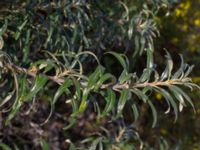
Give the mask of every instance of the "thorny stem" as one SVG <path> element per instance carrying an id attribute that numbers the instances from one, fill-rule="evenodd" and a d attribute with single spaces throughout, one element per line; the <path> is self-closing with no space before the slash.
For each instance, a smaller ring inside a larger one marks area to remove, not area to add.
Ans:
<path id="1" fill-rule="evenodd" d="M 121 84 L 114 82 L 106 84 L 102 84 L 100 88 L 102 89 L 106 89 L 106 88 L 110 87 L 114 90 L 116 91 L 120 91 L 121 89 L 138 88 L 143 88 L 149 86 L 149 87 L 166 86 L 175 85 L 180 85 L 182 80 L 183 79 L 173 79 L 169 80 L 170 79 L 163 81 L 146 82 L 142 83 L 135 83 L 131 85 L 132 84 L 127 83 Z M 9 64 L 5 65 L 6 68 L 15 70 L 16 72 L 20 73 L 24 73 L 34 78 L 39 74 L 36 72 L 32 72 L 25 68 L 17 66 L 11 63 L 12 64 Z M 60 85 L 62 85 L 64 82 L 65 81 L 63 75 L 62 77 L 56 76 L 50 76 L 40 73 L 40 75 L 48 77 L 48 79 Z M 84 87 L 88 85 L 84 83 L 86 82 L 81 82 L 81 86 Z"/>

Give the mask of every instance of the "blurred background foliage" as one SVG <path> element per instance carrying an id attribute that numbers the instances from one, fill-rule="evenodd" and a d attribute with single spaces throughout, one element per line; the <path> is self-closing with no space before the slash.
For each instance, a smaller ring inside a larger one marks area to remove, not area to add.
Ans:
<path id="1" fill-rule="evenodd" d="M 200 83 L 200 41 L 200 10 L 199 12 L 200 4 L 199 0 L 192 1 L 194 0 L 181 0 L 172 7 L 170 9 L 169 14 L 165 17 L 158 17 L 158 23 L 161 30 L 160 31 L 162 36 L 158 39 L 156 45 L 158 49 L 162 49 L 164 47 L 168 49 L 172 53 L 181 53 L 186 57 L 184 57 L 189 63 L 195 64 L 195 68 L 193 71 L 193 82 Z M 180 140 L 181 149 L 192 149 L 196 150 L 200 149 L 200 130 L 199 126 L 200 122 L 200 104 L 199 100 L 200 92 L 197 91 L 189 96 L 193 97 L 197 112 L 198 113 L 194 114 L 189 110 L 184 111 L 180 118 L 179 117 L 177 128 L 171 127 L 163 121 L 165 128 L 160 128 L 160 133 L 163 135 L 170 136 L 171 133 L 173 133 L 173 138 L 175 137 Z M 159 94 L 155 96 L 159 100 L 163 99 Z M 162 16 L 162 11 L 161 14 Z"/>
<path id="2" fill-rule="evenodd" d="M 144 50 L 155 46 L 154 51 L 156 65 L 161 66 L 159 69 L 160 73 L 164 68 L 163 56 L 166 55 L 162 48 L 166 48 L 171 53 L 176 69 L 179 65 L 180 59 L 177 54 L 181 53 L 188 64 L 195 64 L 195 68 L 192 73 L 193 81 L 200 84 L 200 10 L 200 0 L 149 0 L 131 1 L 127 0 L 121 1 L 105 1 L 101 2 L 96 0 L 52 1 L 51 6 L 49 0 L 28 1 L 18 0 L 14 2 L 5 0 L 0 2 L 0 27 L 7 26 L 8 30 L 2 35 L 1 45 L 6 51 L 12 59 L 15 64 L 25 68 L 32 73 L 36 73 L 40 62 L 35 63 L 38 59 L 47 60 L 52 53 L 59 58 L 63 55 L 62 51 L 68 54 L 69 64 L 73 63 L 77 53 L 84 51 L 89 51 L 95 53 L 108 72 L 112 73 L 116 76 L 120 76 L 122 67 L 114 67 L 119 64 L 113 57 L 103 55 L 104 52 L 113 51 L 127 54 L 130 61 L 130 71 L 136 71 L 141 73 L 146 64 L 144 60 L 146 56 Z M 56 104 L 55 111 L 48 123 L 43 126 L 38 125 L 48 116 L 50 108 L 48 102 L 54 95 L 56 84 L 48 84 L 49 88 L 44 89 L 37 102 L 33 101 L 34 107 L 29 113 L 27 109 L 32 105 L 28 103 L 20 109 L 21 110 L 7 127 L 3 127 L 0 123 L 0 142 L 4 143 L 0 145 L 1 149 L 9 149 L 6 144 L 15 149 L 41 149 L 45 150 L 69 149 L 73 150 L 75 146 L 80 147 L 88 147 L 95 150 L 98 142 L 107 147 L 102 146 L 102 149 L 109 148 L 116 150 L 120 149 L 125 150 L 129 150 L 142 148 L 146 150 L 157 149 L 165 150 L 170 149 L 191 150 L 196 150 L 200 149 L 200 112 L 199 91 L 192 92 L 188 91 L 189 95 L 193 100 L 197 112 L 195 115 L 190 107 L 186 107 L 179 115 L 178 121 L 174 124 L 174 115 L 170 113 L 169 115 L 165 116 L 163 111 L 167 108 L 164 98 L 161 93 L 154 93 L 151 98 L 157 101 L 156 106 L 158 113 L 158 122 L 155 128 L 151 129 L 152 123 L 152 118 L 146 105 L 141 105 L 141 112 L 139 121 L 132 124 L 133 121 L 129 109 L 124 116 L 125 121 L 130 125 L 126 126 L 124 120 L 119 120 L 112 122 L 108 122 L 109 117 L 97 120 L 92 106 L 89 106 L 86 111 L 77 118 L 77 122 L 73 127 L 66 131 L 61 130 L 69 120 L 70 113 L 72 108 L 64 103 L 67 97 L 63 96 L 60 101 Z M 89 75 L 97 64 L 91 56 L 87 57 L 83 56 L 80 60 L 83 64 L 84 71 Z M 100 95 L 95 95 L 93 99 L 103 99 Z M 0 121 L 7 116 L 0 113 Z M 8 86 L 8 88 L 13 86 L 13 80 Z M 1 96 L 3 97 L 9 92 L 4 92 Z M 46 72 L 51 76 L 54 72 Z M 7 74 L 4 78 L 10 78 Z M 88 143 L 93 143 L 90 147 Z M 97 146 L 101 149 L 101 144 Z M 46 49 L 51 53 L 45 52 Z M 5 24 L 5 17 L 7 21 Z"/>

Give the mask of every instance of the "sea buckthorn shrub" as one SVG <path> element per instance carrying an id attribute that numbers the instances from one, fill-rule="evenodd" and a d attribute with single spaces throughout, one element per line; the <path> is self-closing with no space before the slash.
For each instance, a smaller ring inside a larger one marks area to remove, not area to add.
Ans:
<path id="1" fill-rule="evenodd" d="M 0 90 L 0 105 L 1 111 L 0 115 L 1 127 L 1 140 L 0 147 L 5 150 L 10 149 L 41 149 L 46 150 L 55 149 L 85 149 L 96 150 L 111 149 L 115 150 L 122 149 L 171 149 L 165 137 L 157 135 L 153 142 L 147 141 L 140 135 L 141 131 L 150 126 L 154 128 L 159 127 L 159 118 L 167 114 L 174 117 L 174 123 L 178 119 L 178 115 L 185 107 L 190 106 L 195 110 L 194 104 L 184 88 L 199 89 L 198 85 L 194 84 L 190 78 L 190 74 L 194 66 L 186 63 L 180 54 L 179 65 L 174 63 L 170 53 L 163 47 L 163 59 L 166 63 L 161 66 L 155 63 L 156 57 L 155 40 L 161 35 L 157 26 L 157 16 L 161 9 L 165 11 L 167 16 L 168 11 L 175 2 L 168 0 L 144 0 L 126 1 L 114 0 L 108 1 L 86 0 L 45 0 L 25 1 L 21 0 L 0 2 Z M 161 103 L 155 99 L 164 99 Z"/>

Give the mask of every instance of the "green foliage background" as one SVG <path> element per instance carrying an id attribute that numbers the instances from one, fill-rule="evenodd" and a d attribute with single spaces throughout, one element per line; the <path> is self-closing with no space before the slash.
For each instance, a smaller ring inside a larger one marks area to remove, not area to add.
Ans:
<path id="1" fill-rule="evenodd" d="M 199 35 L 192 35 L 191 30 L 198 31 L 200 23 L 198 13 L 193 9 L 195 15 L 188 23 L 186 18 L 191 16 L 190 8 L 196 8 L 199 3 L 187 0 L 182 2 L 167 0 L 110 1 L 84 0 L 56 1 L 42 0 L 28 1 L 18 0 L 14 2 L 6 1 L 0 1 L 0 96 L 0 148 L 5 149 L 41 149 L 45 150 L 54 149 L 88 149 L 92 150 L 99 149 L 111 149 L 115 150 L 122 149 L 195 149 L 199 149 L 199 129 L 198 125 L 199 105 L 198 100 L 199 88 L 197 84 L 199 72 L 196 68 L 194 72 L 194 78 L 189 77 L 194 66 L 184 62 L 183 57 L 191 64 L 199 64 L 199 50 L 197 41 Z M 191 59 L 187 55 L 196 57 Z M 190 94 L 190 89 L 195 91 Z M 177 54 L 181 52 L 184 56 Z M 184 134 L 185 129 L 189 131 Z"/>

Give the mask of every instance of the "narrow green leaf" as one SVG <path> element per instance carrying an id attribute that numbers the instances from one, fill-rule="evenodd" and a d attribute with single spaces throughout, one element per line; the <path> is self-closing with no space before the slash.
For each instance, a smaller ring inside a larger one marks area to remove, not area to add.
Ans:
<path id="1" fill-rule="evenodd" d="M 101 137 L 96 139 L 92 142 L 92 144 L 89 149 L 90 150 L 97 150 L 97 147 L 100 142 L 101 142 L 102 138 Z"/>
<path id="2" fill-rule="evenodd" d="M 189 101 L 188 102 L 192 107 L 195 113 L 195 108 L 193 103 L 191 99 L 183 90 L 176 86 L 172 85 L 169 87 L 171 87 L 175 90 L 179 92 L 185 99 L 185 100 Z"/>
<path id="3" fill-rule="evenodd" d="M 100 64 L 99 60 L 95 54 L 90 51 L 82 51 L 80 52 L 75 56 L 78 57 L 82 55 L 90 55 L 94 57 L 98 64 L 99 66 Z"/>
<path id="4" fill-rule="evenodd" d="M 114 77 L 112 74 L 108 73 L 104 74 L 103 76 L 101 76 L 99 80 L 96 84 L 94 88 L 94 90 L 95 90 L 99 89 L 104 82 L 110 79 L 111 79 L 113 83 L 115 80 L 113 79 Z"/>
<path id="5" fill-rule="evenodd" d="M 107 94 L 108 94 L 106 98 L 106 105 L 102 113 L 102 116 L 104 116 L 108 114 L 113 108 L 115 108 L 116 95 L 115 95 L 114 91 L 109 88 L 108 90 L 107 88 Z"/>
<path id="6" fill-rule="evenodd" d="M 0 107 L 2 107 L 4 105 L 14 96 L 15 90 L 13 90 L 13 91 L 8 93 L 5 98 L 4 97 L 1 101 L 0 99 Z"/>
<path id="7" fill-rule="evenodd" d="M 77 111 L 78 113 L 78 102 L 76 98 L 73 98 L 70 100 L 72 105 L 72 111 L 74 115 Z"/>
<path id="8" fill-rule="evenodd" d="M 194 65 L 190 66 L 189 66 L 187 71 L 185 72 L 184 77 L 186 77 L 190 74 L 194 67 Z"/>
<path id="9" fill-rule="evenodd" d="M 89 76 L 88 81 L 88 88 L 94 89 L 93 88 L 95 87 L 96 83 L 101 76 L 102 76 L 104 69 L 102 66 L 98 66 L 94 72 Z"/>
<path id="10" fill-rule="evenodd" d="M 4 46 L 4 41 L 2 37 L 0 35 L 0 51 Z M 1 63 L 0 66 L 2 66 Z"/>
<path id="11" fill-rule="evenodd" d="M 58 99 L 63 93 L 68 91 L 69 93 L 69 90 L 68 89 L 72 82 L 71 79 L 66 79 L 68 80 L 64 80 L 66 81 L 59 87 L 54 96 L 52 103 L 55 104 L 56 103 Z"/>
<path id="12" fill-rule="evenodd" d="M 13 104 L 11 111 L 5 121 L 5 125 L 8 125 L 13 118 L 14 118 L 16 114 L 19 110 L 22 104 L 22 101 L 18 100 Z"/>
<path id="13" fill-rule="evenodd" d="M 48 77 L 46 76 L 38 75 L 35 80 L 35 84 L 34 85 L 29 92 L 24 98 L 25 101 L 28 101 L 29 100 L 39 92 L 44 86 L 48 80 Z"/>
<path id="14" fill-rule="evenodd" d="M 135 51 L 133 55 L 134 58 L 138 53 L 139 51 L 139 44 L 140 46 L 139 41 L 139 36 L 137 35 L 135 35 L 134 40 L 135 47 Z"/>
<path id="15" fill-rule="evenodd" d="M 0 144 L 0 148 L 2 148 L 2 150 L 12 150 L 8 145 L 1 143 Z"/>
<path id="16" fill-rule="evenodd" d="M 152 112 L 153 118 L 152 128 L 154 128 L 157 122 L 157 112 L 154 106 L 150 100 L 148 100 L 148 103 L 150 107 Z"/>
<path id="17" fill-rule="evenodd" d="M 139 112 L 137 107 L 135 103 L 132 104 L 132 108 L 134 115 L 135 122 L 137 120 L 139 116 Z"/>
<path id="18" fill-rule="evenodd" d="M 120 96 L 117 108 L 117 116 L 121 115 L 122 112 L 128 98 L 129 90 L 130 89 L 123 89 Z"/>
<path id="19" fill-rule="evenodd" d="M 0 37 L 2 37 L 2 36 L 5 32 L 7 29 L 8 23 L 8 19 L 7 21 L 6 19 L 4 24 L 0 29 Z"/>
<path id="20" fill-rule="evenodd" d="M 134 27 L 134 21 L 132 20 L 131 19 L 128 31 L 128 36 L 129 40 L 131 40 L 133 35 L 134 30 L 133 25 Z"/>
<path id="21" fill-rule="evenodd" d="M 54 29 L 52 25 L 51 25 L 49 30 L 48 31 L 48 36 L 44 45 L 45 45 L 45 48 L 50 41 L 54 30 Z"/>
<path id="22" fill-rule="evenodd" d="M 82 112 L 86 109 L 88 101 L 86 100 L 88 100 L 89 90 L 90 89 L 84 89 L 83 92 L 81 104 L 80 104 L 78 112 Z"/>
<path id="23" fill-rule="evenodd" d="M 39 60 L 35 62 L 31 65 L 34 66 L 39 66 L 39 69 L 43 69 L 44 67 L 44 73 L 48 72 L 49 71 L 54 68 L 55 70 L 57 68 L 56 63 L 54 60 Z"/>
<path id="24" fill-rule="evenodd" d="M 166 51 L 167 55 L 166 56 L 167 60 L 167 64 L 165 69 L 163 73 L 161 75 L 161 80 L 163 80 L 167 78 L 169 78 L 167 79 L 171 78 L 171 75 L 173 67 L 173 62 L 171 57 L 169 53 Z"/>
<path id="25" fill-rule="evenodd" d="M 184 76 L 184 72 L 186 65 L 187 64 L 184 64 L 183 56 L 181 54 L 180 56 L 181 60 L 181 64 L 179 68 L 174 74 L 172 77 L 172 79 L 176 79 L 181 78 Z"/>
<path id="26" fill-rule="evenodd" d="M 5 121 L 5 125 L 8 125 L 10 121 L 14 118 L 16 114 L 19 110 L 22 104 L 23 104 L 25 93 L 26 95 L 27 85 L 26 76 L 22 76 L 24 77 L 19 78 L 19 85 L 21 88 L 19 90 L 19 97 L 16 97 L 16 99 L 13 105 L 12 106 L 11 110 L 8 116 Z"/>
<path id="27" fill-rule="evenodd" d="M 145 36 L 144 38 L 143 34 L 140 38 L 140 47 L 139 54 L 142 55 L 144 51 L 146 42 Z"/>
<path id="28" fill-rule="evenodd" d="M 149 49 L 147 49 L 147 68 L 152 68 L 154 64 L 153 57 L 153 50 Z"/>
<path id="29" fill-rule="evenodd" d="M 45 140 L 42 140 L 42 150 L 50 150 L 50 148 L 48 144 Z"/>
<path id="30" fill-rule="evenodd" d="M 29 28 L 26 32 L 25 43 L 23 49 L 22 49 L 24 57 L 23 55 L 23 61 L 25 61 L 27 59 L 29 52 L 30 41 L 31 31 Z"/>
<path id="31" fill-rule="evenodd" d="M 132 92 L 137 96 L 145 103 L 147 102 L 149 98 L 147 98 L 149 97 L 144 94 L 146 93 L 144 93 L 138 89 L 136 88 L 132 89 L 131 88 L 131 92 Z"/>
<path id="32" fill-rule="evenodd" d="M 179 111 L 181 112 L 183 108 L 183 106 L 186 106 L 184 99 L 181 92 L 180 94 L 179 91 L 175 88 L 173 86 L 169 86 L 169 90 L 173 93 L 174 97 L 179 101 Z"/>
<path id="33" fill-rule="evenodd" d="M 130 80 L 133 75 L 130 73 L 131 74 L 127 73 L 128 72 L 124 69 L 119 78 L 120 79 L 118 79 L 120 84 L 122 84 L 127 81 Z"/>
<path id="34" fill-rule="evenodd" d="M 167 100 L 168 100 L 172 106 L 174 111 L 175 117 L 175 118 L 174 122 L 176 122 L 178 117 L 178 112 L 177 105 L 172 97 L 166 90 L 159 87 L 156 87 L 155 90 L 161 94 L 161 96 L 162 94 L 166 101 Z"/>
<path id="35" fill-rule="evenodd" d="M 128 67 L 125 60 L 122 56 L 122 55 L 115 52 L 107 52 L 104 54 L 110 54 L 116 57 L 118 61 L 119 61 L 123 68 L 124 69 L 128 72 Z"/>
<path id="36" fill-rule="evenodd" d="M 81 86 L 79 81 L 78 83 L 78 80 L 72 77 L 72 80 L 76 90 L 75 93 L 75 99 L 80 100 L 81 96 Z"/>
<path id="37" fill-rule="evenodd" d="M 70 145 L 69 150 L 77 150 L 74 144 L 72 143 L 70 143 Z"/>
<path id="38" fill-rule="evenodd" d="M 77 118 L 75 118 L 76 114 L 72 114 L 70 118 L 68 119 L 69 123 L 66 127 L 63 128 L 63 130 L 67 130 L 71 128 L 77 121 Z"/>
<path id="39" fill-rule="evenodd" d="M 145 68 L 143 71 L 143 73 L 139 79 L 139 82 L 142 83 L 150 80 L 151 74 L 153 70 L 152 68 Z"/>
<path id="40" fill-rule="evenodd" d="M 26 18 L 25 21 L 20 25 L 22 26 L 19 26 L 18 30 L 15 34 L 14 37 L 15 35 L 15 40 L 18 40 L 20 36 L 22 28 L 23 29 L 24 28 L 28 21 Z"/>

